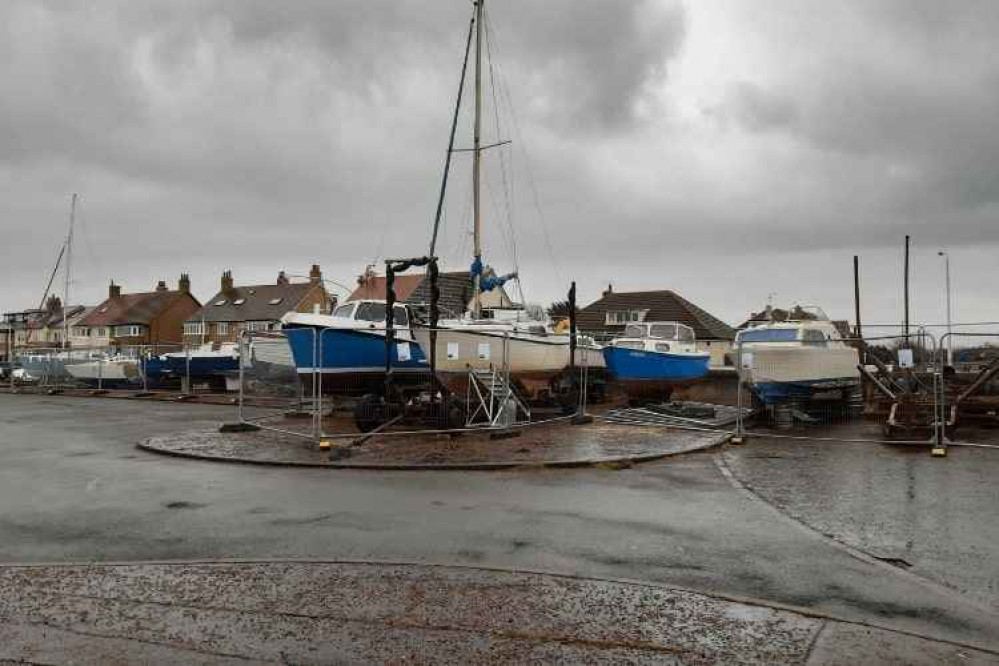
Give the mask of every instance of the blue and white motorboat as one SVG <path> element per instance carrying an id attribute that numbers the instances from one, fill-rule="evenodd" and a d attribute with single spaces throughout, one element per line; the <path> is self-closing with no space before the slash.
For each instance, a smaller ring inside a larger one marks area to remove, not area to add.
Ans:
<path id="1" fill-rule="evenodd" d="M 206 343 L 196 348 L 183 351 L 171 352 L 162 355 L 158 358 L 165 363 L 169 374 L 175 377 L 182 377 L 189 376 L 194 379 L 205 380 L 218 380 L 239 370 L 239 355 L 238 348 L 235 343 L 226 343 L 218 344 Z"/>
<path id="2" fill-rule="evenodd" d="M 612 379 L 622 386 L 631 399 L 652 399 L 668 401 L 674 388 L 694 381 L 705 376 L 709 367 L 710 353 L 697 351 L 694 330 L 688 326 L 675 322 L 639 322 L 628 324 L 622 335 L 613 339 L 602 351 L 607 369 Z"/>
<path id="3" fill-rule="evenodd" d="M 283 331 L 288 340 L 299 378 L 308 387 L 312 387 L 313 377 L 321 377 L 322 393 L 356 397 L 379 392 L 385 381 L 386 359 L 385 324 L 387 302 L 376 299 L 363 299 L 342 304 L 330 315 L 289 312 L 282 319 Z M 394 305 L 394 340 L 391 345 L 390 355 L 394 379 L 402 384 L 428 381 L 429 366 L 422 350 L 411 335 L 409 312 L 404 305 Z"/>
<path id="4" fill-rule="evenodd" d="M 763 403 L 769 405 L 811 398 L 820 393 L 840 392 L 845 393 L 856 389 L 859 384 L 859 351 L 845 342 L 837 329 L 821 309 L 813 306 L 795 306 L 784 320 L 770 320 L 743 330 L 737 334 L 735 344 L 739 371 L 747 385 Z"/>

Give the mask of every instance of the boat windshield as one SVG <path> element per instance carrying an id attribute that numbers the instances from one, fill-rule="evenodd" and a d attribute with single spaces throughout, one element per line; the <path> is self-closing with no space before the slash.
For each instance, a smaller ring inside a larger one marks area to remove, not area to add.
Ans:
<path id="1" fill-rule="evenodd" d="M 386 303 L 370 302 L 362 302 L 357 307 L 355 319 L 359 321 L 376 322 L 385 322 Z M 397 326 L 408 326 L 408 315 L 406 309 L 400 305 L 393 308 L 394 318 L 394 324 Z"/>
<path id="2" fill-rule="evenodd" d="M 630 324 L 625 327 L 623 334 L 623 337 L 634 337 L 641 338 L 646 336 L 646 326 L 639 324 Z"/>
<path id="3" fill-rule="evenodd" d="M 644 344 L 638 341 L 624 340 L 614 342 L 614 346 L 622 348 L 640 350 L 644 349 Z"/>
<path id="4" fill-rule="evenodd" d="M 738 341 L 743 343 L 750 342 L 793 342 L 797 340 L 798 331 L 792 328 L 780 329 L 761 328 L 741 331 L 738 336 Z"/>
<path id="5" fill-rule="evenodd" d="M 348 303 L 337 308 L 333 313 L 333 317 L 351 318 L 352 314 L 356 305 L 355 303 Z"/>
<path id="6" fill-rule="evenodd" d="M 671 340 L 677 339 L 677 325 L 670 323 L 668 324 L 653 324 L 650 328 L 650 337 Z"/>

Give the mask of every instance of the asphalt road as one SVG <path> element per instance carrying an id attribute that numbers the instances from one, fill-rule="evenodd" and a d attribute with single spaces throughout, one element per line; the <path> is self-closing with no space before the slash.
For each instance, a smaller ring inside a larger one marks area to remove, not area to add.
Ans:
<path id="1" fill-rule="evenodd" d="M 695 454 L 629 470 L 544 470 L 491 473 L 368 472 L 254 467 L 168 458 L 136 450 L 135 443 L 143 437 L 207 425 L 231 417 L 231 408 L 57 397 L 0 395 L 0 562 L 69 562 L 244 558 L 378 559 L 540 570 L 664 583 L 711 593 L 756 598 L 933 637 L 999 649 L 999 610 L 895 567 L 858 558 L 810 532 L 736 486 L 722 474 L 713 454 Z"/>

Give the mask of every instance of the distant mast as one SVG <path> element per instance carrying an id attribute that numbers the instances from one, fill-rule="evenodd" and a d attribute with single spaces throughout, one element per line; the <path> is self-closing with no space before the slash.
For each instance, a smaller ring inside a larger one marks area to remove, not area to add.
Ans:
<path id="1" fill-rule="evenodd" d="M 64 288 L 64 299 L 62 305 L 63 331 L 63 338 L 62 345 L 63 349 L 67 349 L 69 345 L 69 329 L 68 314 L 70 294 L 71 270 L 72 248 L 75 218 L 75 212 L 77 200 L 77 194 L 73 192 L 71 202 L 71 207 L 68 233 L 65 245 L 65 259 L 66 257 Z"/>
<path id="2" fill-rule="evenodd" d="M 482 250 L 481 243 L 480 181 L 480 155 L 481 103 L 481 54 L 482 20 L 484 0 L 477 0 L 475 21 L 476 41 L 475 66 L 473 146 L 473 229 L 474 265 L 481 265 Z M 481 269 L 473 277 L 473 291 L 472 318 L 479 318 L 481 314 Z"/>

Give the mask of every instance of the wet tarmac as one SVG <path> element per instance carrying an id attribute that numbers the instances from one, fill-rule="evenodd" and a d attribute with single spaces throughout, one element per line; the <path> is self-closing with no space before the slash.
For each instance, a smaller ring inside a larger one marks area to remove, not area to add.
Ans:
<path id="1" fill-rule="evenodd" d="M 855 442 L 798 440 L 752 437 L 748 446 L 727 448 L 723 457 L 737 477 L 763 498 L 822 533 L 879 557 L 898 567 L 948 585 L 980 601 L 999 608 L 999 449 L 950 446 L 946 458 L 931 457 L 929 447 Z M 870 427 L 798 430 L 794 435 L 858 439 L 871 434 Z M 999 431 L 965 429 L 962 434 L 970 440 L 997 442 Z"/>
<path id="2" fill-rule="evenodd" d="M 783 604 L 838 618 L 999 651 L 999 612 L 969 596 L 926 581 L 899 567 L 859 559 L 776 514 L 774 510 L 736 487 L 721 473 L 713 453 L 696 453 L 627 470 L 522 470 L 492 473 L 369 472 L 249 467 L 161 457 L 134 448 L 141 438 L 200 427 L 231 418 L 232 408 L 34 396 L 0 396 L 0 562 L 89 562 L 242 558 L 373 559 L 525 569 L 638 580 Z M 887 451 L 868 460 L 870 480 L 850 483 L 885 486 L 880 498 L 893 519 L 916 520 L 904 497 L 888 490 L 910 454 Z M 923 456 L 931 474 L 954 475 L 954 484 L 942 477 L 934 488 L 975 488 L 961 495 L 964 509 L 990 500 L 974 462 L 958 474 L 962 450 L 942 461 Z M 782 471 L 766 484 L 788 508 L 808 484 L 793 482 L 796 460 L 811 465 L 821 458 L 800 457 L 784 446 L 771 452 Z M 811 498 L 804 506 L 841 506 L 843 495 L 863 495 L 863 489 L 842 493 L 843 480 L 822 478 L 814 469 Z M 732 469 L 749 477 L 766 466 L 766 444 L 753 442 L 737 453 L 750 462 L 743 464 L 726 451 Z M 917 531 L 944 523 L 958 507 L 951 503 L 925 502 Z M 951 541 L 966 540 L 970 551 L 996 552 L 997 546 L 984 529 L 979 539 L 963 530 L 949 532 Z M 983 559 L 952 558 L 954 568 L 967 567 L 966 576 L 980 575 Z M 914 484 L 922 483 L 925 469 L 913 459 Z"/>

